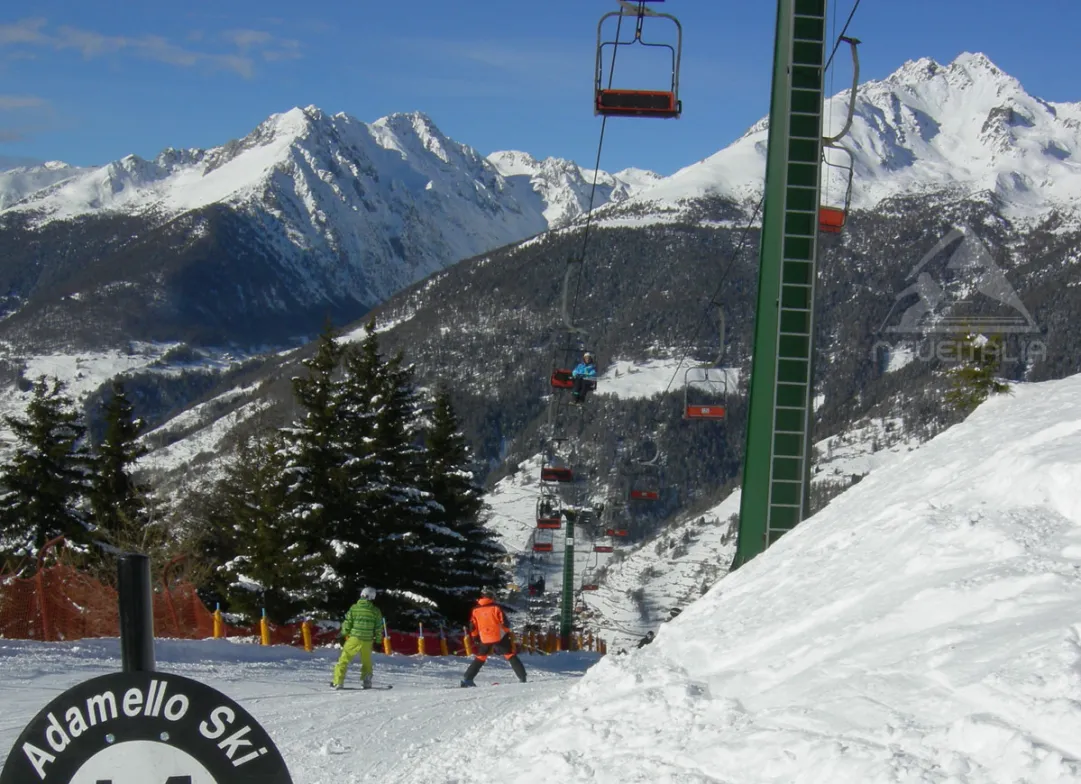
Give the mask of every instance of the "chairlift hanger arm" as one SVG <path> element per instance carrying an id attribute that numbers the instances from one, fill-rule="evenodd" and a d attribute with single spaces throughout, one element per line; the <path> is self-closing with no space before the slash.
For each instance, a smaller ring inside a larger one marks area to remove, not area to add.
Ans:
<path id="1" fill-rule="evenodd" d="M 566 329 L 569 333 L 583 335 L 586 331 L 574 325 L 569 305 L 570 291 L 570 280 L 572 271 L 576 265 L 579 269 L 579 274 L 581 274 L 582 258 L 570 258 L 567 262 L 563 285 L 563 290 L 561 316 Z"/>
<path id="2" fill-rule="evenodd" d="M 719 337 L 719 346 L 717 358 L 715 364 L 720 367 L 725 353 L 726 325 L 725 314 L 723 308 L 718 305 Z"/>
<path id="3" fill-rule="evenodd" d="M 847 135 L 853 122 L 859 80 L 860 68 L 858 49 L 861 40 L 843 35 L 840 40 L 849 44 L 853 63 L 853 78 L 851 86 L 848 110 L 846 120 L 840 132 L 833 136 L 824 138 L 822 143 L 826 146 L 836 146 L 839 141 Z"/>

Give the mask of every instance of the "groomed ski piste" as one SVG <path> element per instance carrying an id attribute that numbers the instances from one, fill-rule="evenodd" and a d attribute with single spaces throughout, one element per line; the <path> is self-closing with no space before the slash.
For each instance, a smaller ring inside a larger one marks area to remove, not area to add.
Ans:
<path id="1" fill-rule="evenodd" d="M 626 654 L 524 656 L 531 681 L 517 685 L 504 662 L 492 658 L 477 681 L 493 688 L 454 689 L 465 660 L 376 656 L 376 681 L 395 685 L 391 691 L 333 693 L 326 687 L 334 654 L 214 642 L 158 642 L 159 668 L 201 679 L 242 703 L 276 738 L 297 784 L 547 782 L 677 782 L 689 784 L 826 783 L 1063 784 L 1081 779 L 1081 375 L 1060 381 L 1021 385 L 981 406 L 967 421 L 871 473 L 756 559 L 720 582 L 660 630 L 653 644 Z M 115 640 L 49 644 L 0 640 L 0 745 L 7 749 L 34 714 L 61 689 L 117 667 Z"/>

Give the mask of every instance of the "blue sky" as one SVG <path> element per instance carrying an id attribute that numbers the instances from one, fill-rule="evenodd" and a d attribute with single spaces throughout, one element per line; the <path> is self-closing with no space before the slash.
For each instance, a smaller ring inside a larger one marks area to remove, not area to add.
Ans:
<path id="1" fill-rule="evenodd" d="M 591 101 L 596 24 L 601 14 L 616 7 L 612 0 L 494 0 L 300 3 L 281 0 L 167 3 L 123 0 L 8 0 L 0 13 L 0 155 L 64 160 L 79 165 L 99 164 L 131 153 L 151 158 L 164 147 L 211 147 L 244 135 L 270 114 L 312 104 L 332 113 L 344 111 L 368 122 L 395 111 L 424 110 L 446 134 L 485 153 L 518 148 L 540 157 L 555 155 L 592 165 L 601 121 L 592 114 Z M 601 166 L 612 171 L 634 165 L 668 174 L 721 149 L 767 112 L 775 7 L 769 0 L 669 0 L 662 5 L 684 22 L 683 116 L 680 120 L 610 119 Z M 850 32 L 863 40 L 863 77 L 882 78 L 908 59 L 929 56 L 946 63 L 963 51 L 982 51 L 1035 95 L 1053 101 L 1079 101 L 1081 4 L 1075 0 L 863 0 Z M 617 60 L 617 79 L 666 81 L 663 62 Z M 842 24 L 854 0 L 829 0 L 833 20 Z M 840 91 L 847 76 L 839 71 L 834 86 Z"/>

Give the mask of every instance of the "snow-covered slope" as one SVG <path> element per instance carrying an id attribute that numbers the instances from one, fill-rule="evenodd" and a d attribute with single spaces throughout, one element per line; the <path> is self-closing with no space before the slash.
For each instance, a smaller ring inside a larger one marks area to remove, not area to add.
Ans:
<path id="1" fill-rule="evenodd" d="M 10 163 L 17 164 L 9 167 L 5 165 L 5 159 L 0 159 L 0 210 L 5 209 L 35 192 L 47 187 L 79 175 L 85 173 L 86 169 L 71 166 L 60 161 L 51 161 L 40 164 L 23 163 L 17 159 L 9 159 Z"/>
<path id="2" fill-rule="evenodd" d="M 497 727 L 480 724 L 417 774 L 447 771 L 479 757 L 493 761 L 475 781 L 682 782 L 1073 782 L 1081 780 L 1081 465 L 1081 375 L 1063 380 L 1015 387 L 1014 395 L 993 398 L 965 421 L 859 483 L 661 628 L 653 644 L 629 656 L 608 656 L 567 694 Z"/>
<path id="3" fill-rule="evenodd" d="M 490 154 L 488 159 L 515 190 L 519 199 L 525 203 L 532 201 L 543 213 L 551 228 L 563 226 L 584 214 L 588 210 L 594 179 L 597 183 L 594 206 L 620 202 L 662 180 L 661 176 L 649 171 L 631 168 L 613 174 L 583 168 L 571 161 L 552 157 L 539 161 L 527 153 L 516 151 L 501 151 Z"/>
<path id="4" fill-rule="evenodd" d="M 1018 217 L 1041 215 L 1052 209 L 1075 211 L 1081 192 L 1081 103 L 1052 103 L 1029 95 L 1017 80 L 1000 70 L 983 54 L 963 53 L 946 66 L 927 58 L 907 62 L 887 78 L 860 85 L 851 135 L 843 141 L 855 154 L 853 207 L 868 209 L 893 196 L 939 193 L 955 196 L 990 193 L 999 200 L 1004 213 Z M 743 203 L 756 201 L 762 192 L 769 120 L 763 118 L 734 143 L 709 158 L 685 168 L 625 202 L 625 206 L 647 203 L 660 213 L 677 208 L 683 201 L 713 194 Z M 840 130 L 847 113 L 848 91 L 829 99 L 825 114 L 829 134 Z M 842 172 L 832 171 L 824 190 L 825 201 L 843 199 Z M 846 162 L 843 153 L 830 152 L 830 163 Z M 614 206 L 608 211 L 616 216 L 621 210 Z"/>
<path id="5" fill-rule="evenodd" d="M 479 688 L 464 689 L 457 687 L 467 662 L 459 657 L 373 655 L 376 686 L 392 685 L 394 689 L 359 692 L 359 661 L 348 672 L 349 691 L 330 692 L 327 687 L 339 650 L 321 648 L 311 653 L 289 646 L 266 647 L 223 640 L 190 641 L 166 639 L 156 641 L 157 669 L 199 680 L 239 701 L 265 728 L 282 754 L 295 784 L 386 784 L 413 780 L 409 772 L 434 749 L 454 743 L 465 717 L 511 716 L 530 709 L 539 698 L 561 693 L 598 659 L 598 654 L 578 653 L 555 656 L 523 656 L 529 679 L 525 685 L 506 682 L 511 672 L 500 656 L 492 658 L 477 679 Z M 0 766 L 22 730 L 45 705 L 62 691 L 91 678 L 120 671 L 120 650 L 116 638 L 51 644 L 0 639 L 0 678 L 4 695 L 4 720 L 0 725 Z M 160 778 L 205 784 L 216 780 L 188 768 L 193 778 L 173 775 L 175 767 Z M 114 783 L 157 784 L 156 780 L 142 778 L 128 768 L 113 779 Z M 460 780 L 456 771 L 431 779 L 431 784 L 442 784 Z M 235 783 L 244 780 L 232 777 L 215 781 Z M 55 778 L 46 767 L 46 784 Z"/>
<path id="6" fill-rule="evenodd" d="M 506 683 L 506 665 L 496 656 L 478 679 L 501 687 L 454 688 L 466 662 L 461 659 L 375 655 L 376 679 L 396 686 L 391 692 L 329 694 L 325 685 L 337 652 L 206 642 L 158 641 L 158 668 L 203 680 L 242 702 L 277 740 L 296 784 L 319 784 L 356 778 L 384 782 L 496 782 L 813 784 L 819 782 L 925 784 L 1072 784 L 1081 780 L 1081 378 L 1017 386 L 1013 395 L 993 398 L 962 424 L 885 465 L 661 627 L 653 644 L 626 654 L 612 652 L 575 681 L 590 655 L 523 656 L 531 679 L 524 685 Z M 0 728 L 0 754 L 57 690 L 120 667 L 115 640 L 66 643 L 2 641 L 0 659 L 8 721 Z M 379 721 L 357 721 L 358 699 L 369 705 Z"/>

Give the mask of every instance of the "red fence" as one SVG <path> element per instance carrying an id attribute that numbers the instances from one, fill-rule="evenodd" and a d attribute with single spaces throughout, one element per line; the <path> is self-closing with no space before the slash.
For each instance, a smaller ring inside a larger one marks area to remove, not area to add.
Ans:
<path id="1" fill-rule="evenodd" d="M 31 577 L 0 576 L 0 638 L 53 641 L 119 636 L 118 599 L 116 590 L 65 563 L 45 567 L 41 565 L 45 553 L 57 540 L 43 548 L 37 572 Z M 159 638 L 204 639 L 216 636 L 262 640 L 262 624 L 232 625 L 219 620 L 207 609 L 191 583 L 171 580 L 169 573 L 176 560 L 166 567 L 153 595 L 154 635 Z M 456 633 L 425 629 L 422 638 L 419 630 L 415 632 L 389 631 L 391 652 L 408 655 L 467 655 L 464 629 Z M 266 639 L 269 644 L 306 646 L 304 623 L 278 624 L 267 622 Z M 529 631 L 518 642 L 518 647 L 525 651 L 546 653 L 562 650 L 562 642 L 554 632 Z M 312 648 L 337 644 L 340 634 L 337 624 L 307 623 Z M 594 636 L 578 634 L 569 643 L 569 648 L 594 650 Z M 604 652 L 604 642 L 597 639 L 596 650 Z"/>
<path id="2" fill-rule="evenodd" d="M 57 641 L 119 636 L 118 601 L 116 590 L 64 563 L 42 568 L 31 578 L 0 577 L 0 638 Z M 180 582 L 168 586 L 158 585 L 153 595 L 154 634 L 160 638 L 199 639 L 213 638 L 215 630 L 214 615 L 207 609 L 190 583 Z M 267 622 L 269 643 L 304 647 L 303 623 L 279 624 Z M 393 653 L 416 654 L 420 652 L 419 633 L 390 631 L 390 640 Z M 312 623 L 310 627 L 311 645 L 315 647 L 336 644 L 340 634 L 336 625 Z M 241 625 L 221 623 L 220 632 L 223 637 L 261 639 L 261 624 Z M 440 655 L 443 647 L 439 631 L 424 630 L 425 655 Z M 465 654 L 463 634 L 445 635 L 446 649 L 451 656 Z"/>

